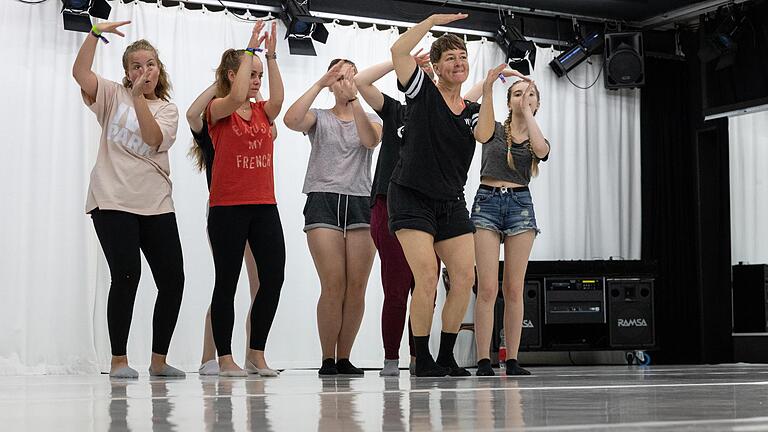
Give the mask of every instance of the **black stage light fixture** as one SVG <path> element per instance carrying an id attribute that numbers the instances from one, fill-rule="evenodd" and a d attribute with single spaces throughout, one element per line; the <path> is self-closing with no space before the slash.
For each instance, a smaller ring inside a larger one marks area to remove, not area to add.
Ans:
<path id="1" fill-rule="evenodd" d="M 107 20 L 111 11 L 111 7 L 106 0 L 62 0 L 62 13 L 65 30 L 84 32 L 90 32 L 92 27 L 91 16 Z"/>
<path id="2" fill-rule="evenodd" d="M 301 1 L 297 0 L 287 0 L 282 2 L 283 10 L 281 17 L 287 28 L 286 37 L 288 39 L 290 55 L 301 55 L 316 56 L 316 52 L 313 45 L 313 39 L 321 43 L 326 43 L 328 36 L 328 32 L 324 25 L 324 21 L 320 18 L 312 16 L 310 12 L 310 0 L 305 0 Z"/>
<path id="3" fill-rule="evenodd" d="M 704 63 L 708 63 L 717 59 L 718 62 L 714 70 L 720 70 L 734 65 L 738 44 L 736 41 L 743 28 L 746 16 L 730 8 L 720 8 L 717 15 L 721 20 L 716 29 L 706 36 L 698 52 L 699 59 Z"/>
<path id="4" fill-rule="evenodd" d="M 550 66 L 558 77 L 561 77 L 587 59 L 591 55 L 600 50 L 604 44 L 604 37 L 601 31 L 596 31 L 591 33 L 570 48 L 563 52 L 549 63 Z"/>
<path id="5" fill-rule="evenodd" d="M 536 48 L 534 43 L 525 39 L 521 31 L 515 26 L 513 15 L 505 15 L 501 21 L 495 36 L 495 40 L 506 56 L 506 61 L 509 66 L 525 75 L 530 75 L 531 70 L 535 67 Z"/>

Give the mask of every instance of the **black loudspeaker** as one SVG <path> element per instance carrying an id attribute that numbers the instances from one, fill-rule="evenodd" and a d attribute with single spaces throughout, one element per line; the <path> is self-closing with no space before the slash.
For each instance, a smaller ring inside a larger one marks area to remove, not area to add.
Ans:
<path id="1" fill-rule="evenodd" d="M 636 348 L 651 347 L 655 345 L 655 339 L 653 293 L 654 283 L 652 279 L 606 279 L 606 288 L 608 300 L 609 344 L 611 348 Z"/>
<path id="2" fill-rule="evenodd" d="M 734 332 L 743 333 L 768 332 L 768 265 L 733 265 L 733 316 Z"/>
<path id="3" fill-rule="evenodd" d="M 626 33 L 615 33 L 605 34 L 605 42 L 604 83 L 606 89 L 630 88 L 639 87 L 645 84 L 644 61 L 644 55 L 642 33 L 636 32 L 628 32 Z"/>
<path id="4" fill-rule="evenodd" d="M 526 280 L 523 291 L 524 312 L 520 347 L 523 351 L 542 347 L 542 331 L 541 308 L 541 282 L 537 280 Z"/>

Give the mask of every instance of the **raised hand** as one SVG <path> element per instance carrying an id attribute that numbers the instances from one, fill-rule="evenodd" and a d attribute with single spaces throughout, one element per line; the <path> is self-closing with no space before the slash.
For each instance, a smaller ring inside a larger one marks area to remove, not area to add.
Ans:
<path id="1" fill-rule="evenodd" d="M 148 93 L 150 93 L 153 89 L 149 87 L 151 83 L 155 79 L 159 73 L 159 69 L 152 67 L 147 67 L 139 78 L 132 82 L 131 89 L 132 95 L 135 97 Z"/>
<path id="2" fill-rule="evenodd" d="M 489 70 L 483 84 L 483 91 L 490 91 L 495 81 L 504 70 L 508 66 L 505 64 L 501 64 L 494 68 Z"/>
<path id="3" fill-rule="evenodd" d="M 274 54 L 276 49 L 277 33 L 276 27 L 277 23 L 273 21 L 268 32 L 265 32 L 265 35 L 264 35 L 266 43 L 265 45 L 267 54 Z"/>
<path id="4" fill-rule="evenodd" d="M 118 28 L 126 25 L 131 23 L 131 21 L 120 21 L 118 22 L 106 22 L 95 24 L 96 30 L 100 33 L 110 33 L 115 34 L 121 37 L 125 37 L 125 34 L 121 32 Z"/>
<path id="5" fill-rule="evenodd" d="M 354 82 L 354 69 L 350 66 L 339 83 L 339 85 L 336 91 L 337 91 L 340 97 L 347 100 L 351 100 L 357 98 L 358 91 Z"/>
<path id="6" fill-rule="evenodd" d="M 529 79 L 528 84 L 520 100 L 520 108 L 523 113 L 531 113 L 535 110 L 535 106 L 538 102 L 535 97 L 531 97 L 531 92 L 535 87 L 535 82 Z"/>
<path id="7" fill-rule="evenodd" d="M 505 69 L 500 73 L 505 77 L 513 77 L 513 76 L 525 81 L 531 82 L 532 81 L 530 77 L 524 75 L 518 71 L 513 69 Z"/>
<path id="8" fill-rule="evenodd" d="M 265 40 L 266 36 L 261 35 L 261 32 L 265 24 L 263 20 L 257 20 L 254 25 L 250 39 L 247 47 L 255 49 L 259 47 L 264 40 Z"/>
<path id="9" fill-rule="evenodd" d="M 341 69 L 346 63 L 342 61 L 339 61 L 324 74 L 317 83 L 321 88 L 329 87 L 343 77 L 341 73 Z"/>
<path id="10" fill-rule="evenodd" d="M 467 18 L 469 14 L 461 13 L 457 13 L 455 14 L 436 14 L 432 15 L 428 18 L 432 26 L 438 26 L 445 25 L 458 20 Z"/>
<path id="11" fill-rule="evenodd" d="M 423 68 L 425 64 L 429 64 L 430 60 L 430 56 L 428 52 L 422 54 L 423 48 L 421 48 L 415 53 L 411 55 L 418 66 Z"/>

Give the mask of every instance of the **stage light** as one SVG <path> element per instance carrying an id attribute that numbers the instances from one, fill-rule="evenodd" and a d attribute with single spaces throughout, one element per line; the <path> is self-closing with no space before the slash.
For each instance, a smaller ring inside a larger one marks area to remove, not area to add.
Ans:
<path id="1" fill-rule="evenodd" d="M 708 63 L 717 59 L 718 62 L 714 70 L 720 70 L 733 66 L 738 48 L 737 38 L 743 27 L 746 16 L 730 8 L 721 8 L 718 12 L 718 16 L 721 20 L 713 32 L 706 36 L 698 52 L 699 59 L 704 63 Z"/>
<path id="2" fill-rule="evenodd" d="M 602 32 L 596 31 L 584 38 L 552 60 L 549 64 L 557 76 L 561 77 L 580 64 L 590 56 L 602 48 L 604 44 L 604 37 Z"/>
<path id="3" fill-rule="evenodd" d="M 506 15 L 501 21 L 500 25 L 496 33 L 495 40 L 506 56 L 506 61 L 510 67 L 520 72 L 525 75 L 530 75 L 531 70 L 535 67 L 536 48 L 533 42 L 527 40 L 514 24 L 512 15 Z"/>
<path id="4" fill-rule="evenodd" d="M 282 2 L 283 10 L 281 18 L 287 26 L 286 37 L 288 40 L 290 54 L 295 55 L 301 55 L 316 56 L 316 52 L 313 44 L 313 40 L 317 41 L 321 43 L 326 43 L 328 36 L 328 32 L 324 25 L 324 21 L 320 18 L 312 16 L 310 12 L 310 5 L 309 0 L 297 1 L 299 0 L 288 0 Z"/>
<path id="5" fill-rule="evenodd" d="M 111 11 L 111 7 L 106 0 L 62 0 L 63 5 L 61 11 L 65 30 L 84 32 L 90 32 L 92 27 L 91 16 L 107 20 Z"/>

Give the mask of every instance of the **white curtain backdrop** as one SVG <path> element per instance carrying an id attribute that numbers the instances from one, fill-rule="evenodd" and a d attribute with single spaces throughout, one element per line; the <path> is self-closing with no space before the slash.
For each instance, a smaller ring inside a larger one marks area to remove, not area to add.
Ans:
<path id="1" fill-rule="evenodd" d="M 0 5 L 0 36 L 6 61 L 0 73 L 4 96 L 0 109 L 5 138 L 2 146 L 7 165 L 0 173 L 5 208 L 0 214 L 0 374 L 37 373 L 91 373 L 106 370 L 110 358 L 105 313 L 110 274 L 88 217 L 83 213 L 85 195 L 98 141 L 98 124 L 80 99 L 78 86 L 71 77 L 71 66 L 85 34 L 64 31 L 57 0 L 35 6 L 7 0 Z M 557 54 L 541 48 L 533 75 L 542 93 L 542 107 L 537 117 L 552 146 L 552 153 L 532 187 L 541 234 L 534 247 L 532 259 L 638 258 L 640 254 L 640 186 L 639 93 L 635 91 L 606 92 L 600 82 L 586 92 L 575 88 L 564 79 L 557 79 L 546 64 Z M 169 8 L 136 1 L 131 4 L 113 3 L 112 20 L 132 20 L 124 39 L 110 35 L 110 45 L 99 45 L 93 70 L 117 82 L 123 75 L 119 59 L 127 44 L 141 37 L 150 40 L 157 48 L 174 85 L 173 99 L 182 114 L 200 91 L 213 82 L 213 72 L 224 49 L 245 46 L 252 26 L 228 14 Z M 300 192 L 309 152 L 307 138 L 284 127 L 280 118 L 275 151 L 276 192 L 285 233 L 288 258 L 282 298 L 266 350 L 273 367 L 317 367 L 321 358 L 314 314 L 320 287 L 302 230 L 304 196 Z M 203 321 L 213 287 L 213 265 L 205 233 L 207 190 L 204 175 L 195 171 L 187 156 L 192 137 L 182 115 L 177 142 L 170 152 L 175 203 L 185 261 L 186 285 L 181 311 L 168 362 L 195 371 L 201 354 Z M 388 59 L 388 48 L 398 36 L 395 30 L 331 25 L 328 45 L 316 44 L 318 57 L 289 56 L 286 42 L 281 37 L 278 49 L 286 93 L 285 109 L 325 71 L 329 60 L 338 56 L 353 59 L 361 69 Z M 351 359 L 362 367 L 381 366 L 380 310 L 383 298 L 377 258 L 368 283 L 366 313 Z M 145 263 L 127 352 L 133 365 L 143 368 L 149 361 L 154 283 Z M 477 41 L 468 43 L 471 68 L 469 83 L 482 79 L 488 69 L 504 61 L 500 51 L 493 42 Z M 243 325 L 248 306 L 247 278 L 243 274 L 238 290 L 234 353 L 241 360 L 245 341 Z M 570 75 L 581 86 L 593 81 L 601 66 L 598 60 L 581 66 Z M 465 188 L 470 204 L 479 181 L 479 147 Z M 391 74 L 379 83 L 381 90 L 402 100 Z M 497 82 L 496 119 L 505 118 L 503 85 Z M 323 92 L 314 105 L 330 108 L 334 98 Z M 401 356 L 407 364 L 407 343 L 403 343 Z"/>
<path id="2" fill-rule="evenodd" d="M 768 212 L 768 173 L 765 166 L 768 161 L 768 111 L 755 113 L 729 118 L 729 151 L 732 261 L 735 264 L 739 262 L 758 264 L 768 263 L 768 227 L 766 223 Z"/>

